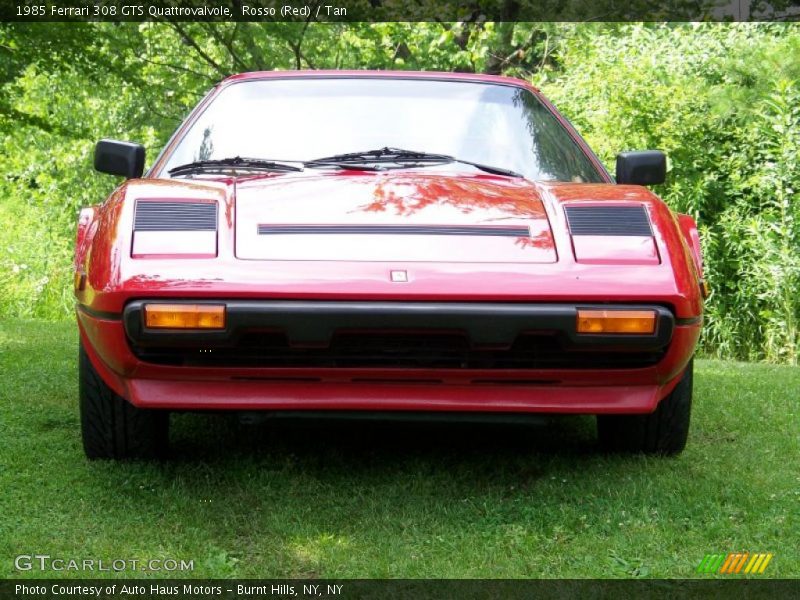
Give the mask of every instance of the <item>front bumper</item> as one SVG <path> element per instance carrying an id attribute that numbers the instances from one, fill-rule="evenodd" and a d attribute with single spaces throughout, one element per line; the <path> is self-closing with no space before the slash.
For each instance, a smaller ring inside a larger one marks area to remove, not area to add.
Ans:
<path id="1" fill-rule="evenodd" d="M 558 304 L 275 301 L 225 301 L 226 322 L 223 330 L 178 330 L 148 329 L 143 316 L 146 299 L 128 303 L 123 314 L 125 328 L 135 355 L 147 362 L 188 366 L 228 367 L 241 366 L 266 367 L 378 367 L 487 368 L 492 369 L 561 367 L 570 368 L 645 366 L 659 361 L 671 339 L 675 321 L 670 311 L 660 306 L 625 307 L 656 311 L 656 331 L 647 335 L 579 334 L 576 329 L 578 305 Z"/>
<path id="2" fill-rule="evenodd" d="M 676 322 L 670 310 L 656 305 L 624 306 L 658 310 L 656 331 L 648 336 L 584 335 L 575 332 L 577 308 L 598 308 L 593 304 L 562 304 L 261 301 L 224 301 L 229 311 L 225 330 L 210 332 L 148 330 L 142 322 L 143 299 L 128 303 L 120 319 L 78 310 L 82 334 L 90 359 L 109 385 L 137 406 L 168 409 L 462 411 L 589 413 L 649 413 L 672 388 L 692 354 L 699 335 L 700 322 Z M 439 356 L 409 354 L 395 348 L 377 363 L 363 362 L 374 355 L 332 352 L 342 331 L 357 335 L 387 332 L 457 333 L 465 341 L 446 362 Z M 526 346 L 523 354 L 514 351 L 518 339 L 529 334 L 557 341 L 559 361 L 550 347 Z M 247 336 L 277 333 L 286 347 L 278 352 L 262 343 L 254 348 L 243 343 Z M 637 364 L 590 362 L 598 357 L 640 356 L 656 357 Z"/>

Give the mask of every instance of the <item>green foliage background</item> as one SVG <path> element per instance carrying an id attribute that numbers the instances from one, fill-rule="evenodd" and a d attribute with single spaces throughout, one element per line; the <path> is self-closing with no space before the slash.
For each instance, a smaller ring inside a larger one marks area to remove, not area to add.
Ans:
<path id="1" fill-rule="evenodd" d="M 0 24 L 0 223 L 0 317 L 69 318 L 71 311 L 71 254 L 78 208 L 100 202 L 117 182 L 91 171 L 92 144 L 102 136 L 144 142 L 151 161 L 187 112 L 211 86 L 228 74 L 255 69 L 329 68 L 428 69 L 503 73 L 533 80 L 573 122 L 612 171 L 617 151 L 658 147 L 670 155 L 670 181 L 658 191 L 673 208 L 693 215 L 700 223 L 708 278 L 715 292 L 709 300 L 703 350 L 721 357 L 797 364 L 800 347 L 800 29 L 797 24 L 537 24 L 468 22 L 458 23 L 241 23 L 237 24 L 143 23 Z"/>

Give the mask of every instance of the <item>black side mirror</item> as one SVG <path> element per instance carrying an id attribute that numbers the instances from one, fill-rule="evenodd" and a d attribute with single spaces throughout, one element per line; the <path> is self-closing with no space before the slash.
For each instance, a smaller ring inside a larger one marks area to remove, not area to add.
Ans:
<path id="1" fill-rule="evenodd" d="M 651 185 L 664 183 L 666 176 L 666 157 L 663 152 L 655 150 L 624 152 L 617 155 L 616 162 L 616 183 L 621 184 Z"/>
<path id="2" fill-rule="evenodd" d="M 114 175 L 119 175 L 129 178 L 139 178 L 143 173 L 145 158 L 145 149 L 142 145 L 128 142 L 109 140 L 102 140 L 96 143 L 94 158 L 94 166 L 97 171 Z"/>

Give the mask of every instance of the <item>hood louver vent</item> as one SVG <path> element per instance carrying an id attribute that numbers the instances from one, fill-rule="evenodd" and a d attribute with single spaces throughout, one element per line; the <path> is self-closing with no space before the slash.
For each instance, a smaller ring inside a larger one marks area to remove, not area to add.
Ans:
<path id="1" fill-rule="evenodd" d="M 530 237 L 530 229 L 525 226 L 486 226 L 408 225 L 276 225 L 258 224 L 258 235 L 277 235 L 298 234 L 302 235 L 335 234 L 368 234 L 401 235 L 440 235 L 475 236 Z"/>
<path id="2" fill-rule="evenodd" d="M 570 231 L 573 236 L 587 235 L 604 236 L 652 236 L 653 234 L 648 216 L 644 206 L 566 206 L 565 209 Z"/>
<path id="3" fill-rule="evenodd" d="M 134 231 L 215 231 L 217 227 L 217 202 L 195 202 L 148 200 L 140 200 L 136 202 L 134 225 Z"/>

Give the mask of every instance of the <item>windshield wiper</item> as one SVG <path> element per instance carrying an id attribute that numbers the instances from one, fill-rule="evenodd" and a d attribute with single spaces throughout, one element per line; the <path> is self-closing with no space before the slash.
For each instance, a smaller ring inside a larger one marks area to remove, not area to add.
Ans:
<path id="1" fill-rule="evenodd" d="M 303 162 L 305 167 L 312 167 L 331 166 L 345 168 L 364 168 L 368 170 L 378 170 L 378 167 L 372 165 L 396 164 L 402 167 L 411 165 L 418 166 L 454 163 L 466 164 L 490 173 L 513 177 L 523 177 L 523 175 L 512 170 L 460 159 L 450 155 L 430 153 L 396 148 L 385 147 L 380 149 L 334 155 Z"/>
<path id="2" fill-rule="evenodd" d="M 302 168 L 288 163 L 262 159 L 240 157 L 236 156 L 231 158 L 226 158 L 215 160 L 207 160 L 197 161 L 177 166 L 168 171 L 169 175 L 187 174 L 195 172 L 221 172 L 232 169 L 254 171 L 272 171 L 289 172 L 302 171 Z"/>

